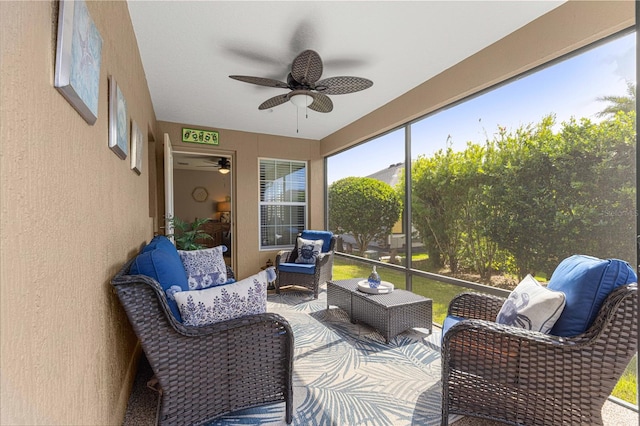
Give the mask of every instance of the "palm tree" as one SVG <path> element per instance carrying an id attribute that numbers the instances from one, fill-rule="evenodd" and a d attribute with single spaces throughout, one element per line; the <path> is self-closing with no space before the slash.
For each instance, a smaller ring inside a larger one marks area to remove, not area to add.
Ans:
<path id="1" fill-rule="evenodd" d="M 627 96 L 612 95 L 604 96 L 597 98 L 597 101 L 607 102 L 610 104 L 604 109 L 597 113 L 597 117 L 614 116 L 620 111 L 625 112 L 635 111 L 636 107 L 636 84 L 632 82 L 627 82 Z"/>

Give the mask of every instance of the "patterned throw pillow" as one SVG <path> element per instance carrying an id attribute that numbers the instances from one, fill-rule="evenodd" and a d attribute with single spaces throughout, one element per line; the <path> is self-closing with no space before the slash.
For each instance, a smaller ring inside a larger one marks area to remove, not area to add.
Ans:
<path id="1" fill-rule="evenodd" d="M 223 249 L 221 245 L 213 248 L 189 251 L 177 250 L 183 264 L 188 280 L 188 285 L 190 290 L 197 290 L 225 284 L 227 281 L 227 270 L 223 255 Z"/>
<path id="2" fill-rule="evenodd" d="M 297 256 L 294 263 L 315 264 L 316 260 L 321 252 L 324 241 L 320 239 L 318 240 L 308 240 L 298 237 L 297 244 Z"/>
<path id="3" fill-rule="evenodd" d="M 522 281 L 511 293 L 503 305 L 497 316 L 496 322 L 499 323 L 519 327 L 530 330 L 548 333 L 560 316 L 565 306 L 565 294 L 558 291 L 551 290 L 539 284 L 531 275 L 527 275 Z"/>
<path id="4" fill-rule="evenodd" d="M 231 284 L 200 290 L 176 292 L 174 296 L 179 307 L 184 324 L 191 326 L 202 326 L 248 315 L 266 312 L 267 271 L 263 271 L 253 276 Z"/>

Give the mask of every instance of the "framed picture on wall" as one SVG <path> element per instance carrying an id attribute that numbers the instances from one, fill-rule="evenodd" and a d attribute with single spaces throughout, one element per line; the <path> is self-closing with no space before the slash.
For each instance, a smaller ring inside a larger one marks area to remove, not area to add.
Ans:
<path id="1" fill-rule="evenodd" d="M 143 135 L 141 131 L 136 122 L 132 120 L 131 129 L 131 168 L 139 175 L 141 174 L 142 168 L 143 145 L 144 145 Z"/>
<path id="2" fill-rule="evenodd" d="M 128 154 L 129 136 L 129 127 L 127 117 L 127 108 L 125 98 L 116 81 L 115 77 L 110 76 L 109 81 L 109 146 L 119 158 L 125 160 Z"/>
<path id="3" fill-rule="evenodd" d="M 89 13 L 84 0 L 61 0 L 59 6 L 57 42 L 54 86 L 80 114 L 88 124 L 92 125 L 97 121 L 98 108 L 101 60 L 102 38 Z"/>

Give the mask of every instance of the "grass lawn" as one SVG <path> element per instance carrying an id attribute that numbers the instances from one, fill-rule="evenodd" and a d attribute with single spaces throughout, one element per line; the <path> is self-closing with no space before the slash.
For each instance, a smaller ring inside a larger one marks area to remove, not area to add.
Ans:
<path id="1" fill-rule="evenodd" d="M 637 373 L 637 354 L 632 360 L 613 390 L 612 395 L 623 400 L 637 405 L 637 392 L 638 388 Z"/>
<path id="2" fill-rule="evenodd" d="M 433 322 L 442 325 L 446 316 L 449 303 L 456 295 L 466 291 L 478 291 L 420 277 L 413 277 L 413 292 L 433 299 Z M 637 404 L 637 354 L 613 390 L 612 395 L 633 404 Z M 368 277 L 372 268 L 368 264 L 355 262 L 341 258 L 334 257 L 333 279 L 337 280 Z M 392 282 L 396 288 L 406 288 L 405 276 L 403 272 L 377 265 L 377 270 L 382 280 Z M 544 282 L 544 277 L 539 278 Z"/>

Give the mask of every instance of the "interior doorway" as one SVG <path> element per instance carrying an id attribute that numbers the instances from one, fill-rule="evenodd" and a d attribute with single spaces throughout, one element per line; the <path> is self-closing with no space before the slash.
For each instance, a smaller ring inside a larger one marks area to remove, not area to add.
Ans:
<path id="1" fill-rule="evenodd" d="M 235 246 L 234 241 L 234 230 L 232 202 L 233 186 L 232 159 L 230 155 L 173 151 L 173 214 L 184 221 L 191 222 L 197 219 L 209 219 L 203 228 L 212 238 L 201 242 L 205 246 L 212 247 L 220 245 L 226 245 L 225 260 L 233 268 Z"/>

